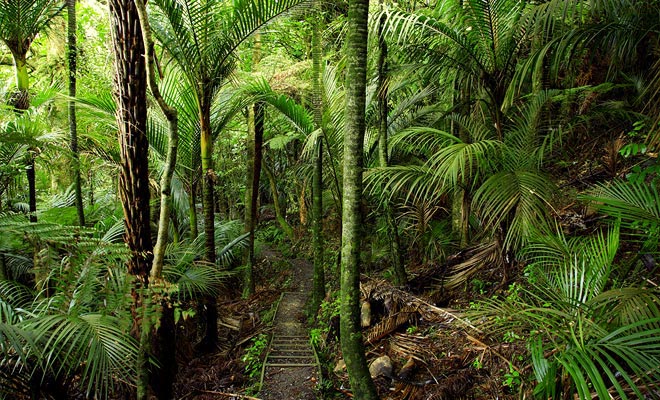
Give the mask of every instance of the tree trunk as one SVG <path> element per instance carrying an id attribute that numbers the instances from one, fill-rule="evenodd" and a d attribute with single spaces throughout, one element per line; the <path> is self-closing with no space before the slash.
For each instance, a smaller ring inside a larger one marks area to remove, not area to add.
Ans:
<path id="1" fill-rule="evenodd" d="M 360 268 L 359 255 L 362 223 L 361 208 L 363 162 L 362 158 L 365 129 L 365 102 L 367 55 L 367 25 L 369 4 L 368 0 L 349 0 L 348 21 L 346 52 L 346 94 L 344 146 L 342 228 L 341 275 L 340 334 L 342 353 L 347 367 L 351 389 L 356 399 L 367 400 L 378 399 L 378 395 L 368 370 L 361 331 L 360 316 L 360 297 L 359 284 Z"/>
<path id="2" fill-rule="evenodd" d="M 143 296 L 148 284 L 148 278 L 153 255 L 152 250 L 150 218 L 150 201 L 148 159 L 148 142 L 146 134 L 147 111 L 145 51 L 136 4 L 130 0 L 110 0 L 109 5 L 116 67 L 115 84 L 115 93 L 117 104 L 117 112 L 116 117 L 119 131 L 120 161 L 119 192 L 124 212 L 124 220 L 125 230 L 124 239 L 131 253 L 128 263 L 128 272 L 136 278 L 132 290 L 133 303 L 132 307 L 133 319 L 132 335 L 139 340 L 143 338 L 141 311 L 143 307 Z M 138 397 L 143 400 L 147 395 L 144 383 L 147 379 L 141 366 L 146 362 L 146 355 L 142 351 L 138 368 Z"/>
<path id="3" fill-rule="evenodd" d="M 119 129 L 120 155 L 120 165 L 119 190 L 125 217 L 125 239 L 131 252 L 131 257 L 128 263 L 128 271 L 145 283 L 151 266 L 152 252 L 150 218 L 148 160 L 145 156 L 149 150 L 146 132 L 147 109 L 146 88 L 146 74 L 144 54 L 144 46 L 139 25 L 137 12 L 134 2 L 129 0 L 109 0 L 116 61 L 115 92 L 117 103 L 117 121 Z"/>
<path id="4" fill-rule="evenodd" d="M 275 177 L 271 169 L 264 163 L 263 169 L 267 176 L 269 181 L 269 185 L 273 199 L 276 216 L 278 223 L 285 234 L 290 240 L 294 240 L 294 233 L 292 227 L 288 223 L 282 212 L 281 207 L 279 200 L 279 195 L 277 189 Z"/>
<path id="5" fill-rule="evenodd" d="M 171 211 L 171 183 L 175 168 L 178 144 L 178 111 L 166 103 L 161 94 L 155 76 L 156 65 L 154 46 L 146 8 L 145 0 L 135 0 L 138 12 L 143 38 L 146 48 L 146 57 L 147 75 L 149 87 L 158 105 L 168 121 L 168 147 L 165 166 L 160 183 L 161 190 L 159 222 L 158 227 L 157 240 L 154 250 L 154 258 L 150 274 L 151 284 L 163 282 L 162 272 L 165 252 L 168 241 L 169 224 Z M 171 301 L 165 297 L 159 296 L 162 309 L 159 328 L 153 332 L 149 320 L 145 319 L 143 335 L 146 339 L 143 343 L 150 342 L 150 347 L 159 364 L 156 371 L 149 372 L 149 383 L 159 400 L 171 400 L 173 393 L 173 383 L 177 369 L 175 354 L 176 343 L 174 313 Z"/>
<path id="6" fill-rule="evenodd" d="M 379 161 L 380 167 L 387 167 L 389 163 L 388 132 L 388 116 L 389 112 L 388 105 L 387 59 L 388 46 L 383 35 L 384 22 L 384 15 L 379 22 L 378 31 L 379 55 L 377 68 L 378 72 L 378 85 L 379 89 L 378 93 L 379 115 L 379 140 L 378 144 L 379 154 Z M 407 281 L 407 276 L 401 250 L 401 242 L 397 224 L 388 200 L 385 200 L 384 208 L 387 227 L 387 233 L 389 240 L 391 257 L 393 264 L 395 285 L 404 285 Z M 383 194 L 384 198 L 388 199 L 388 195 L 384 190 Z"/>
<path id="7" fill-rule="evenodd" d="M 13 54 L 17 91 L 12 97 L 10 104 L 15 108 L 16 112 L 21 113 L 29 108 L 29 76 L 27 68 L 26 54 Z M 29 151 L 26 160 L 26 166 L 25 168 L 28 187 L 29 222 L 37 222 L 36 211 L 36 201 L 35 168 L 34 155 L 32 151 Z"/>
<path id="8" fill-rule="evenodd" d="M 460 248 L 465 248 L 469 242 L 469 226 L 470 204 L 470 192 L 466 186 L 457 185 L 452 195 L 452 230 L 458 239 Z M 470 112 L 469 107 L 471 94 L 469 87 L 461 89 L 456 80 L 454 82 L 454 96 L 452 100 L 454 103 L 454 108 L 458 108 L 467 114 Z M 470 137 L 467 131 L 452 121 L 451 126 L 451 133 L 460 138 L 460 140 L 466 143 L 470 142 Z"/>
<path id="9" fill-rule="evenodd" d="M 29 106 L 29 97 L 28 93 L 29 87 L 29 76 L 27 66 L 26 56 L 27 52 L 24 54 L 12 54 L 14 63 L 17 92 L 12 102 L 14 107 L 20 110 L 26 110 Z"/>
<path id="10" fill-rule="evenodd" d="M 248 150 L 248 178 L 245 197 L 246 204 L 245 221 L 245 230 L 250 233 L 249 238 L 248 250 L 244 280 L 243 295 L 246 297 L 254 293 L 255 288 L 254 286 L 253 269 L 255 262 L 254 246 L 255 242 L 255 231 L 257 220 L 257 210 L 261 169 L 263 155 L 264 107 L 263 103 L 255 103 L 249 107 L 248 114 L 248 133 L 249 137 Z"/>
<path id="11" fill-rule="evenodd" d="M 29 199 L 29 220 L 34 223 L 37 222 L 36 207 L 36 186 L 35 163 L 34 156 L 31 151 L 29 151 L 27 157 L 26 174 L 28 183 Z"/>
<path id="12" fill-rule="evenodd" d="M 249 233 L 249 239 L 244 279 L 243 296 L 246 297 L 254 293 L 255 287 L 253 272 L 255 261 L 254 246 L 255 248 L 255 232 L 257 221 L 257 210 L 262 159 L 263 155 L 262 147 L 263 143 L 264 123 L 264 107 L 263 103 L 258 102 L 248 107 L 248 142 L 247 147 L 248 151 L 247 180 L 245 195 L 245 231 Z M 253 58 L 252 66 L 254 67 L 259 63 L 261 56 L 261 42 L 259 32 L 254 35 Z"/>
<path id="13" fill-rule="evenodd" d="M 200 106 L 201 141 L 200 139 L 202 171 L 203 171 L 202 194 L 202 200 L 204 220 L 205 244 L 205 261 L 215 265 L 216 259 L 215 240 L 215 213 L 214 188 L 215 176 L 212 157 L 213 151 L 213 142 L 210 124 L 210 96 L 203 96 Z M 204 337 L 201 344 L 202 351 L 209 351 L 215 348 L 218 339 L 217 324 L 217 309 L 216 298 L 207 295 L 203 301 L 205 312 L 204 322 L 205 328 Z"/>
<path id="14" fill-rule="evenodd" d="M 191 241 L 196 239 L 198 235 L 197 218 L 196 207 L 197 189 L 197 185 L 192 177 L 193 172 L 191 172 L 191 186 L 189 196 L 189 219 L 190 237 Z"/>
<path id="15" fill-rule="evenodd" d="M 73 100 L 76 96 L 77 63 L 76 12 L 76 0 L 67 0 L 67 13 L 68 11 L 67 26 L 68 56 L 69 82 L 69 95 L 71 98 L 68 104 L 68 113 L 70 137 L 71 165 L 75 195 L 75 202 L 78 218 L 78 222 L 80 226 L 85 226 L 85 219 L 82 195 L 81 179 L 77 132 L 76 107 L 76 102 Z"/>
<path id="16" fill-rule="evenodd" d="M 322 122 L 323 104 L 321 94 L 321 65 L 322 51 L 320 37 L 320 8 L 319 1 L 314 1 L 315 9 L 312 34 L 312 103 L 315 129 L 321 130 L 317 138 L 314 159 L 314 165 L 312 187 L 312 226 L 314 263 L 313 282 L 313 288 L 310 307 L 311 314 L 315 315 L 325 296 L 325 277 L 323 259 L 323 237 L 322 233 L 323 211 L 322 199 L 323 189 L 323 126 Z"/>
<path id="17" fill-rule="evenodd" d="M 135 0 L 138 11 L 143 38 L 146 48 L 146 74 L 149 87 L 158 105 L 168 121 L 168 146 L 165 165 L 160 184 L 161 192 L 157 241 L 154 250 L 154 258 L 150 273 L 150 278 L 156 280 L 162 279 L 162 272 L 165 250 L 167 245 L 171 210 L 171 182 L 175 170 L 178 144 L 178 111 L 167 104 L 161 94 L 155 76 L 156 65 L 154 45 L 144 0 Z"/>

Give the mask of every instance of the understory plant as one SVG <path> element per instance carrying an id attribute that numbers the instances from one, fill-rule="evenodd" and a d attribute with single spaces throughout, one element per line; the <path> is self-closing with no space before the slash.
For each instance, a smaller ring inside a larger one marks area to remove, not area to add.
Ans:
<path id="1" fill-rule="evenodd" d="M 4 277 L 0 277 L 0 399 L 31 393 L 34 398 L 69 398 L 76 393 L 83 393 L 86 397 L 103 399 L 120 393 L 135 384 L 139 344 L 133 335 L 137 321 L 131 313 L 133 283 L 125 268 L 128 252 L 122 240 L 124 230 L 121 221 L 102 231 L 41 221 L 35 224 L 27 224 L 23 214 L 2 214 L 0 220 L 0 259 Z M 228 267 L 245 241 L 245 235 L 235 234 L 232 223 L 223 223 L 216 228 L 216 241 L 219 245 L 217 265 L 198 261 L 204 245 L 203 236 L 192 242 L 184 241 L 170 244 L 166 251 L 165 282 L 154 282 L 142 296 L 146 300 L 143 317 L 156 323 L 160 318 L 162 300 L 170 301 L 181 319 L 191 315 L 193 301 L 207 294 L 217 295 L 230 272 L 217 266 Z"/>
<path id="2" fill-rule="evenodd" d="M 657 390 L 660 377 L 660 293 L 657 289 L 638 284 L 614 285 L 611 276 L 617 267 L 615 260 L 619 246 L 619 227 L 615 225 L 606 232 L 601 232 L 590 237 L 568 238 L 561 233 L 540 235 L 526 248 L 525 253 L 529 262 L 525 282 L 507 296 L 490 299 L 480 305 L 472 316 L 481 319 L 483 328 L 498 333 L 513 332 L 526 339 L 529 359 L 533 368 L 536 385 L 533 392 L 537 398 L 569 399 L 613 398 L 643 398 Z"/>
<path id="3" fill-rule="evenodd" d="M 88 397 L 105 398 L 116 388 L 134 380 L 138 345 L 130 333 L 132 319 L 129 312 L 131 282 L 122 268 L 127 256 L 126 247 L 111 242 L 102 237 L 95 237 L 91 231 L 50 223 L 26 224 L 24 215 L 2 215 L 0 219 L 0 233 L 8 242 L 2 256 L 8 258 L 22 257 L 29 264 L 29 273 L 10 275 L 21 278 L 0 280 L 0 397 L 22 393 L 30 393 L 36 398 L 51 396 L 66 398 L 74 384 Z M 13 245 L 22 240 L 29 243 L 34 255 L 30 258 L 12 253 Z"/>

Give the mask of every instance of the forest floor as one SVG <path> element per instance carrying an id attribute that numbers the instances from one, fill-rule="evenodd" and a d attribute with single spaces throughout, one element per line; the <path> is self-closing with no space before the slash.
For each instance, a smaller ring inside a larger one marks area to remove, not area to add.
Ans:
<path id="1" fill-rule="evenodd" d="M 482 332 L 476 332 L 459 323 L 460 311 L 466 309 L 474 298 L 469 292 L 441 293 L 433 290 L 435 275 L 442 274 L 442 266 L 409 268 L 411 284 L 399 289 L 378 278 L 382 271 L 372 270 L 362 277 L 361 288 L 364 301 L 371 305 L 371 323 L 363 329 L 369 363 L 386 356 L 391 360 L 391 370 L 374 378 L 381 398 L 385 400 L 460 399 L 484 400 L 517 398 L 518 393 L 509 389 L 519 383 L 518 355 L 526 350 L 511 343 L 503 343 Z M 218 303 L 221 342 L 216 353 L 203 355 L 195 354 L 192 345 L 186 353 L 185 343 L 178 349 L 180 370 L 175 384 L 176 392 L 175 398 L 181 400 L 252 399 L 283 400 L 352 399 L 338 341 L 338 315 L 333 315 L 329 321 L 320 321 L 318 328 L 324 332 L 317 349 L 323 368 L 323 376 L 318 376 L 316 367 L 266 367 L 263 388 L 258 392 L 260 371 L 246 372 L 245 356 L 258 338 L 273 337 L 272 346 L 293 345 L 272 355 L 285 355 L 295 349 L 294 344 L 309 344 L 309 327 L 305 325 L 304 307 L 311 290 L 313 265 L 295 254 L 288 258 L 272 248 L 265 247 L 260 253 L 257 270 L 257 292 L 248 299 L 238 299 L 236 293 L 227 293 L 227 299 Z M 281 365 L 286 362 L 307 363 L 310 359 L 279 359 L 272 357 L 265 361 Z M 497 275 L 481 278 L 497 281 Z M 327 297 L 325 303 L 333 303 L 333 297 Z M 266 346 L 260 357 L 266 356 Z M 497 293 L 483 293 L 488 297 Z"/>

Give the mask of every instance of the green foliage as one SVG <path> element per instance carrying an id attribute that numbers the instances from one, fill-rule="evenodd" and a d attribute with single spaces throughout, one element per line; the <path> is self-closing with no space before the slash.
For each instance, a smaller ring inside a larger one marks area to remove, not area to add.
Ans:
<path id="1" fill-rule="evenodd" d="M 265 242 L 270 243 L 282 243 L 286 237 L 284 233 L 280 227 L 276 224 L 269 224 L 259 228 L 258 233 L 259 239 Z"/>
<path id="2" fill-rule="evenodd" d="M 591 201 L 600 212 L 620 220 L 622 225 L 632 237 L 641 242 L 643 251 L 657 254 L 660 237 L 660 194 L 657 187 L 657 180 L 649 183 L 637 179 L 630 181 L 616 180 L 608 184 L 597 185 L 583 198 Z"/>
<path id="3" fill-rule="evenodd" d="M 607 397 L 611 389 L 624 399 L 632 392 L 639 397 L 646 390 L 654 390 L 660 377 L 657 367 L 660 357 L 657 350 L 660 343 L 660 293 L 656 290 L 637 285 L 625 287 L 608 287 L 619 243 L 618 229 L 614 226 L 608 234 L 600 233 L 592 237 L 568 239 L 561 234 L 541 236 L 526 249 L 529 262 L 527 284 L 514 287 L 505 298 L 489 299 L 473 312 L 474 316 L 485 318 L 483 327 L 500 333 L 514 341 L 517 337 L 526 338 L 537 384 L 535 394 L 542 398 L 553 398 L 576 395 L 583 399 L 590 399 L 594 391 L 601 398 Z M 517 386 L 522 378 L 511 370 L 505 376 L 505 383 Z"/>
<path id="4" fill-rule="evenodd" d="M 25 56 L 29 49 L 33 41 L 39 33 L 47 29 L 51 25 L 53 18 L 61 12 L 64 6 L 61 2 L 54 0 L 41 0 L 37 1 L 27 0 L 8 0 L 0 3 L 0 40 L 7 45 L 14 54 Z"/>
<path id="5" fill-rule="evenodd" d="M 509 363 L 509 371 L 503 375 L 503 385 L 508 387 L 513 390 L 517 388 L 521 385 L 521 381 L 520 372 L 514 368 L 512 363 Z"/>
<path id="6" fill-rule="evenodd" d="M 138 344 L 129 334 L 130 324 L 131 285 L 121 266 L 128 256 L 126 248 L 93 237 L 90 231 L 45 223 L 26 225 L 24 221 L 4 215 L 0 229 L 2 235 L 28 238 L 31 245 L 36 247 L 38 253 L 33 270 L 39 291 L 35 291 L 15 281 L 0 281 L 0 381 L 8 379 L 10 384 L 0 384 L 0 388 L 21 387 L 25 377 L 36 374 L 67 380 L 74 376 L 80 376 L 80 389 L 89 396 L 105 398 L 122 382 L 134 381 Z M 5 375 L 10 369 L 16 375 Z"/>
<path id="7" fill-rule="evenodd" d="M 252 339 L 251 344 L 245 351 L 245 353 L 241 359 L 245 364 L 245 369 L 247 376 L 253 379 L 260 375 L 263 363 L 264 352 L 267 348 L 269 339 L 268 335 L 262 333 Z"/>

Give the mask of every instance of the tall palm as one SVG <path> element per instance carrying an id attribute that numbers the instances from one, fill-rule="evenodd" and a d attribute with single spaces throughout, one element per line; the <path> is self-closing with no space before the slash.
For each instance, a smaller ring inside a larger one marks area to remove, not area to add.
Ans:
<path id="1" fill-rule="evenodd" d="M 409 12 L 385 10 L 380 15 L 379 21 L 386 20 L 381 33 L 394 47 L 400 47 L 405 51 L 400 58 L 414 67 L 413 75 L 445 92 L 445 98 L 454 100 L 449 106 L 453 111 L 471 115 L 472 119 L 480 119 L 485 124 L 494 126 L 497 139 L 502 140 L 506 95 L 521 55 L 526 51 L 527 32 L 521 22 L 525 14 L 525 2 L 510 0 L 459 0 L 443 2 L 430 12 Z M 472 195 L 467 188 L 457 187 L 453 194 L 454 229 L 461 243 L 467 243 L 470 209 L 470 199 Z M 473 141 L 465 131 L 446 129 L 467 143 Z"/>
<path id="2" fill-rule="evenodd" d="M 66 0 L 67 12 L 67 41 L 68 61 L 69 83 L 69 95 L 72 99 L 69 101 L 68 110 L 70 139 L 71 163 L 71 170 L 73 177 L 73 183 L 75 191 L 75 204 L 77 211 L 79 225 L 84 226 L 85 220 L 82 196 L 80 165 L 78 145 L 76 106 L 74 99 L 76 97 L 77 87 L 77 35 L 76 12 L 76 0 Z"/>
<path id="3" fill-rule="evenodd" d="M 502 112 L 507 92 L 520 57 L 525 50 L 524 44 L 527 39 L 527 31 L 523 29 L 522 21 L 526 3 L 514 0 L 468 0 L 443 2 L 442 6 L 429 15 L 420 13 L 414 14 L 398 11 L 383 11 L 387 21 L 382 34 L 393 42 L 404 43 L 410 58 L 415 63 L 423 63 L 427 66 L 422 68 L 427 76 L 446 76 L 445 71 L 453 71 L 453 79 L 461 82 L 461 86 L 471 88 L 470 98 L 462 99 L 469 104 L 473 100 L 485 107 L 484 114 L 492 120 L 499 138 L 502 138 Z"/>
<path id="4" fill-rule="evenodd" d="M 529 239 L 531 234 L 530 227 L 546 225 L 549 219 L 555 192 L 555 185 L 541 170 L 546 155 L 551 149 L 559 130 L 555 128 L 559 122 L 548 119 L 547 105 L 564 97 L 558 92 L 542 92 L 527 99 L 522 99 L 503 116 L 504 126 L 501 140 L 497 139 L 498 134 L 494 126 L 465 116 L 453 115 L 449 118 L 470 136 L 474 141 L 466 141 L 442 130 L 424 127 L 410 128 L 394 136 L 392 143 L 397 149 L 410 151 L 425 161 L 416 164 L 395 166 L 372 170 L 368 176 L 370 186 L 376 188 L 384 185 L 386 189 L 413 200 L 422 198 L 438 204 L 443 196 L 461 188 L 474 194 L 471 205 L 481 223 L 482 235 L 498 245 L 490 247 L 490 256 L 497 256 L 498 262 L 507 265 L 505 256 L 520 249 Z M 453 275 L 446 284 L 455 285 L 477 270 L 470 268 L 470 273 Z"/>
<path id="5" fill-rule="evenodd" d="M 53 19 L 62 10 L 63 6 L 59 0 L 7 0 L 0 3 L 0 39 L 9 49 L 12 55 L 15 71 L 17 91 L 10 101 L 17 110 L 26 110 L 29 106 L 29 77 L 27 67 L 27 54 L 32 43 L 38 34 L 49 27 Z M 27 157 L 27 166 L 26 171 L 29 189 L 29 206 L 31 214 L 30 220 L 36 222 L 36 197 L 34 159 L 31 151 Z"/>
<path id="6" fill-rule="evenodd" d="M 0 39 L 9 49 L 12 55 L 15 70 L 17 95 L 14 99 L 14 106 L 19 109 L 26 109 L 29 104 L 28 98 L 29 78 L 27 67 L 27 54 L 33 41 L 39 33 L 48 29 L 54 17 L 58 15 L 63 7 L 61 1 L 53 0 L 7 0 L 0 3 Z"/>
<path id="7" fill-rule="evenodd" d="M 206 241 L 205 257 L 208 262 L 215 262 L 214 225 L 214 198 L 213 135 L 210 121 L 213 101 L 221 87 L 227 83 L 228 78 L 235 66 L 234 52 L 238 45 L 263 24 L 297 4 L 301 0 L 274 1 L 270 0 L 254 1 L 242 0 L 234 2 L 230 5 L 220 0 L 197 0 L 193 1 L 165 0 L 157 0 L 150 4 L 155 5 L 153 29 L 155 35 L 174 62 L 178 65 L 193 91 L 199 112 L 201 166 L 203 174 L 203 195 L 204 225 Z M 207 327 L 205 341 L 211 347 L 217 339 L 217 313 L 215 302 L 209 300 L 207 305 Z"/>
<path id="8" fill-rule="evenodd" d="M 165 70 L 165 75 L 161 83 L 161 92 L 166 101 L 174 106 L 179 112 L 179 142 L 175 178 L 181 182 L 185 195 L 179 196 L 180 200 L 187 199 L 188 207 L 175 207 L 177 211 L 188 211 L 187 217 L 183 215 L 178 216 L 181 221 L 188 219 L 190 240 L 197 238 L 197 217 L 195 211 L 195 196 L 200 183 L 201 159 L 199 150 L 201 134 L 198 103 L 188 80 L 183 79 L 181 70 L 175 65 L 170 65 Z M 216 94 L 212 107 L 210 122 L 213 143 L 237 113 L 247 106 L 251 100 L 245 93 L 230 86 L 226 86 Z M 150 114 L 148 133 L 150 146 L 156 156 L 164 160 L 167 152 L 167 124 L 162 113 L 155 111 Z"/>
<path id="9" fill-rule="evenodd" d="M 203 192 L 203 202 L 206 238 L 206 259 L 212 263 L 215 259 L 215 247 L 213 243 L 214 198 L 213 189 L 214 176 L 212 159 L 213 149 L 213 135 L 210 122 L 212 103 L 219 89 L 224 85 L 235 66 L 234 49 L 263 24 L 300 2 L 299 0 L 290 0 L 279 2 L 265 0 L 256 2 L 244 1 L 234 2 L 231 7 L 224 2 L 217 0 L 183 2 L 176 0 L 157 0 L 151 4 L 156 6 L 153 25 L 154 33 L 175 63 L 179 66 L 194 92 L 199 111 L 201 163 L 204 177 Z"/>
<path id="10" fill-rule="evenodd" d="M 342 238 L 340 287 L 341 294 L 340 309 L 340 332 L 342 353 L 346 364 L 352 391 L 357 399 L 377 399 L 378 395 L 367 366 L 360 327 L 359 308 L 359 284 L 360 268 L 359 253 L 360 249 L 362 218 L 360 207 L 363 183 L 363 153 L 365 129 L 366 76 L 367 64 L 367 25 L 369 5 L 368 0 L 349 0 L 348 33 L 346 48 L 347 69 L 346 74 L 346 91 L 343 175 Z"/>

